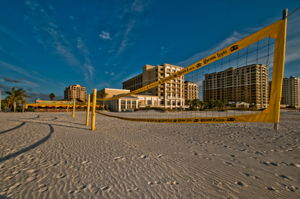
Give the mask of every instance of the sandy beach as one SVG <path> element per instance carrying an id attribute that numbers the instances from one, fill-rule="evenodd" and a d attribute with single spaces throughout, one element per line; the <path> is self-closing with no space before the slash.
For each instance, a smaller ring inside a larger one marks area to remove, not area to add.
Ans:
<path id="1" fill-rule="evenodd" d="M 280 129 L 277 133 L 273 129 L 273 124 L 263 123 L 211 124 L 168 124 L 133 122 L 108 117 L 97 114 L 96 131 L 92 132 L 84 125 L 85 119 L 85 112 L 77 112 L 75 120 L 71 117 L 71 113 L 0 113 L 0 198 L 127 198 L 244 198 L 300 198 L 300 112 L 290 111 L 284 111 L 281 115 Z"/>

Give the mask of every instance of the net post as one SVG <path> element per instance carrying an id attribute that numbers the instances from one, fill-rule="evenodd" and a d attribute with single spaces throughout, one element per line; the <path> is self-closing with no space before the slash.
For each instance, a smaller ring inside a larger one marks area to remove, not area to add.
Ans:
<path id="1" fill-rule="evenodd" d="M 75 109 L 76 104 L 76 100 L 77 99 L 73 98 L 73 104 L 72 117 L 75 118 L 75 113 L 76 107 Z"/>
<path id="2" fill-rule="evenodd" d="M 96 99 L 97 89 L 95 89 L 97 88 L 93 89 L 93 95 L 92 110 L 92 115 L 91 130 L 94 131 L 95 129 L 96 113 Z"/>
<path id="3" fill-rule="evenodd" d="M 69 105 L 68 103 L 66 112 L 69 112 Z"/>
<path id="4" fill-rule="evenodd" d="M 283 20 L 287 18 L 288 14 L 288 9 L 286 8 L 284 9 L 282 15 L 283 13 L 282 18 Z"/>
<path id="5" fill-rule="evenodd" d="M 278 34 L 278 38 L 276 40 L 276 48 L 274 54 L 274 65 L 272 82 L 272 86 L 271 97 L 272 95 L 274 101 L 273 108 L 274 114 L 273 112 L 274 122 L 274 129 L 277 131 L 279 127 L 280 115 L 280 106 L 282 94 L 282 89 L 284 73 L 284 68 L 286 49 L 286 35 L 287 23 L 288 9 L 284 9 L 282 13 L 282 26 L 281 24 L 280 30 Z"/>
<path id="6" fill-rule="evenodd" d="M 89 120 L 90 108 L 90 94 L 88 94 L 88 97 L 86 111 L 86 126 L 90 125 L 89 124 Z"/>

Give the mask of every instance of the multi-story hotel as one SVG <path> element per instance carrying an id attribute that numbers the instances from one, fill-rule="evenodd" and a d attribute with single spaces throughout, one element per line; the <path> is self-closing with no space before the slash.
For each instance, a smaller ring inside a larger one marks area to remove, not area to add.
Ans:
<path id="1" fill-rule="evenodd" d="M 185 81 L 184 84 L 184 96 L 185 100 L 192 100 L 197 99 L 199 98 L 198 93 L 199 92 L 198 89 L 198 84 L 193 82 L 187 81 Z"/>
<path id="2" fill-rule="evenodd" d="M 159 106 L 161 107 L 173 109 L 171 108 L 183 108 L 185 100 L 184 83 L 184 76 L 179 77 L 170 81 L 158 86 L 158 87 L 154 88 L 140 94 L 147 95 L 157 96 L 159 100 Z M 156 66 L 148 65 L 144 65 L 142 73 L 130 79 L 123 82 L 123 89 L 135 90 L 158 80 L 166 77 L 173 73 L 174 73 L 183 69 L 182 67 L 169 64 L 165 64 Z"/>
<path id="3" fill-rule="evenodd" d="M 268 67 L 264 65 L 260 64 L 254 64 L 236 68 L 231 67 L 226 70 L 205 75 L 205 79 L 203 82 L 203 97 L 204 101 L 217 100 L 226 100 L 229 102 L 237 103 L 240 102 L 245 102 L 258 108 L 266 108 L 268 105 Z"/>
<path id="4" fill-rule="evenodd" d="M 300 108 L 300 78 L 298 77 L 292 77 L 288 78 L 284 78 L 283 80 L 282 95 L 281 105 L 282 104 L 289 106 L 292 106 L 298 108 Z"/>
<path id="5" fill-rule="evenodd" d="M 81 101 L 86 101 L 86 87 L 81 86 L 77 84 L 78 85 L 72 85 L 66 88 L 65 87 L 64 95 L 64 99 L 68 99 L 69 100 L 73 99 L 77 99 Z"/>

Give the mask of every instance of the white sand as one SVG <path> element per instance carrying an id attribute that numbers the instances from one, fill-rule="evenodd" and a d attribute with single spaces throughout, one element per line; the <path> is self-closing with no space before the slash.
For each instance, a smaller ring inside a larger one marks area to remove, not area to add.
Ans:
<path id="1" fill-rule="evenodd" d="M 272 128 L 272 124 L 257 123 L 223 124 L 166 124 L 131 122 L 97 115 L 97 130 L 93 133 L 84 126 L 85 113 L 76 113 L 76 118 L 72 120 L 71 113 L 0 113 L 0 198 L 153 198 L 300 198 L 300 112 L 283 112 L 279 132 L 275 132 Z"/>

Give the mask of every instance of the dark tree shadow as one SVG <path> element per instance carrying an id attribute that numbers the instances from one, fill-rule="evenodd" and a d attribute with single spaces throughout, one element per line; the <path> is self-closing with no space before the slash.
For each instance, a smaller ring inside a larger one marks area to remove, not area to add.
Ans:
<path id="1" fill-rule="evenodd" d="M 52 124 L 50 125 L 57 126 L 62 127 L 71 128 L 85 130 L 90 130 L 86 128 L 84 128 L 71 126 L 59 124 Z M 28 123 L 35 123 L 40 124 L 49 125 L 51 124 L 48 123 L 45 123 L 50 121 L 47 121 L 42 122 L 34 121 L 25 121 Z M 21 121 L 19 120 L 10 120 L 13 121 Z"/>
<path id="2" fill-rule="evenodd" d="M 17 129 L 21 127 L 26 124 L 26 122 L 22 122 L 22 123 L 10 129 L 6 130 L 0 132 L 0 134 L 3 134 Z"/>
<path id="3" fill-rule="evenodd" d="M 43 138 L 35 143 L 16 152 L 5 156 L 0 158 L 0 162 L 2 162 L 8 160 L 12 158 L 14 158 L 19 155 L 26 152 L 31 150 L 35 148 L 45 142 L 50 138 L 54 131 L 54 127 L 53 129 L 52 125 L 48 124 L 48 125 L 50 129 L 50 131 L 47 136 Z"/>

